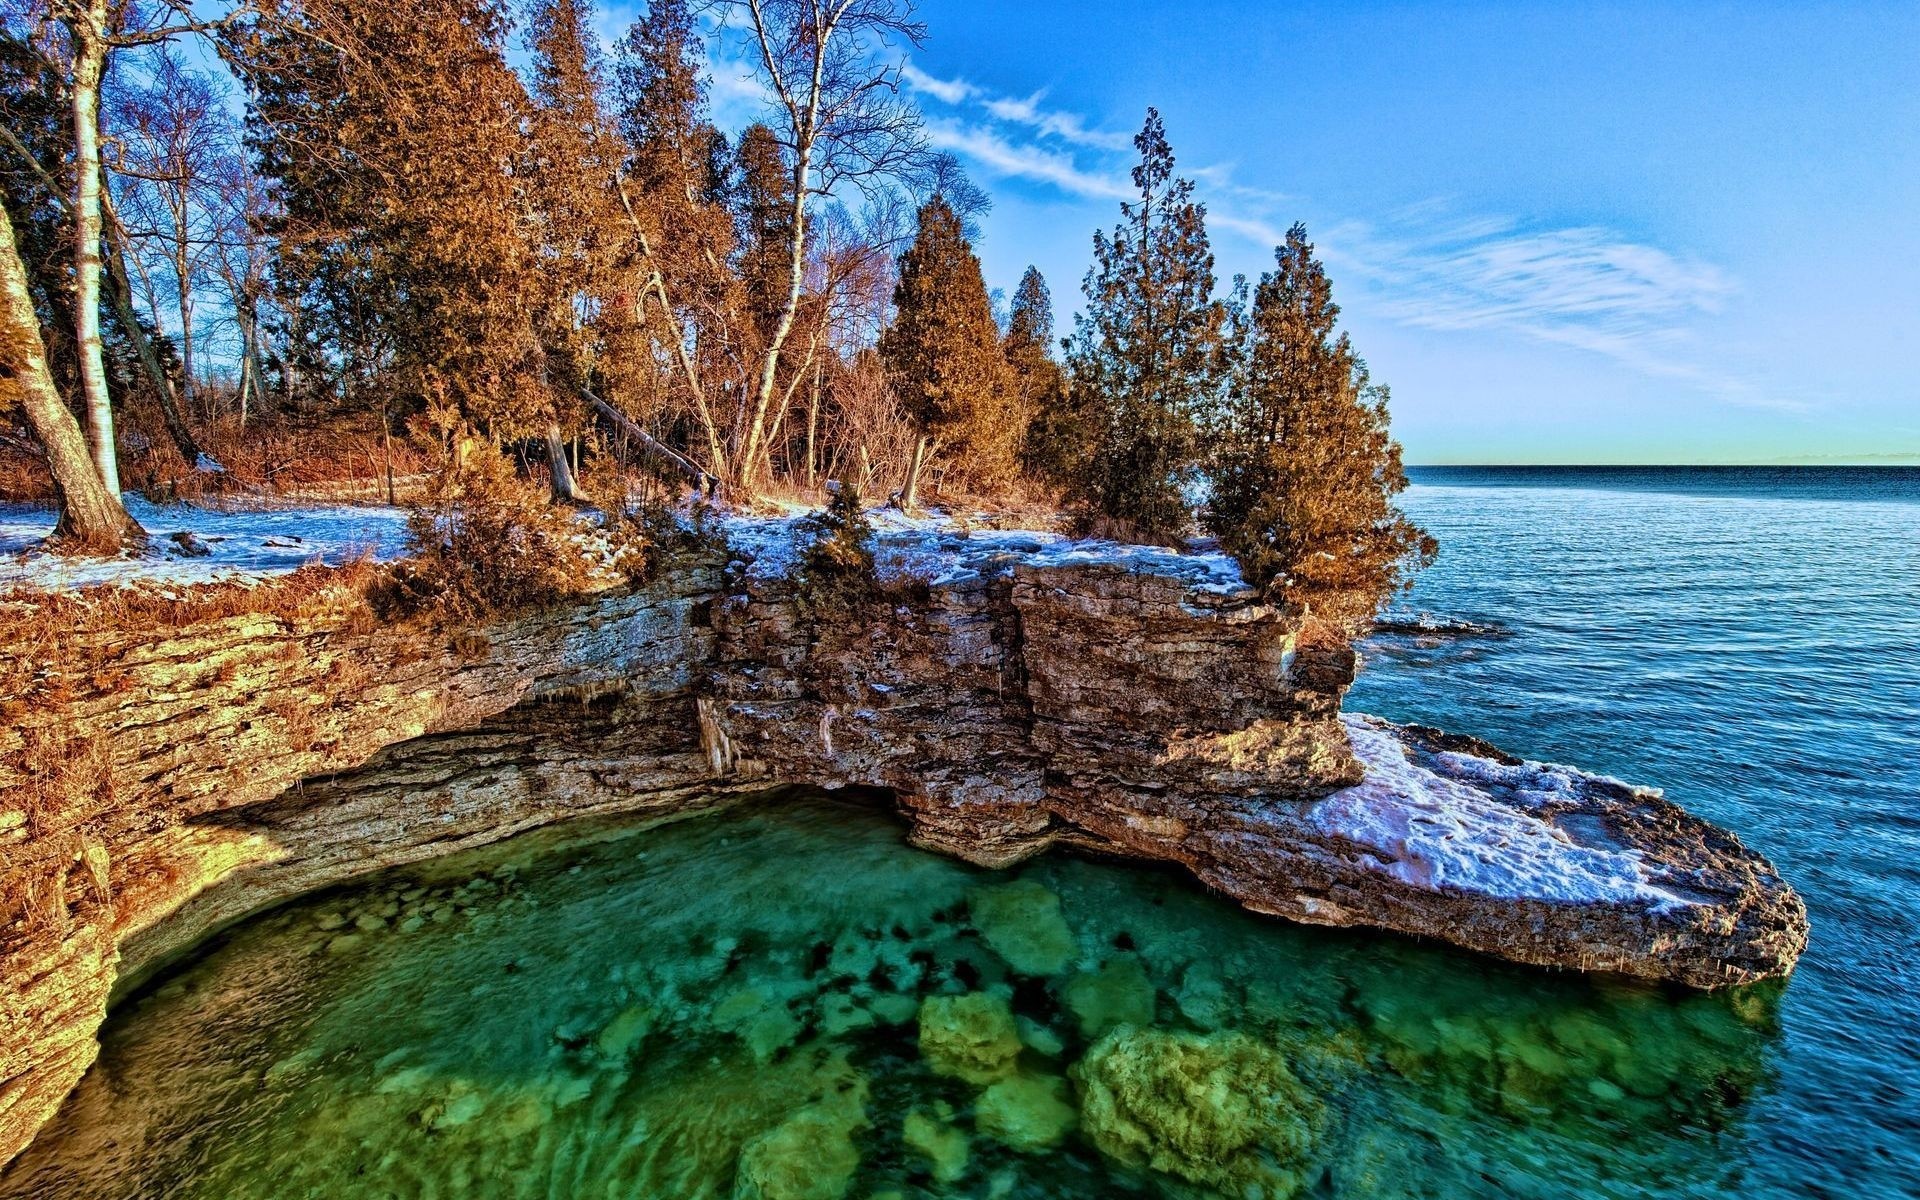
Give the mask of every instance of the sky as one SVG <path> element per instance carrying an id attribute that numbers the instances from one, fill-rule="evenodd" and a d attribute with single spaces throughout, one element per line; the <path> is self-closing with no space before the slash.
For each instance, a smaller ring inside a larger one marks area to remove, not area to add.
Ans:
<path id="1" fill-rule="evenodd" d="M 990 285 L 1010 292 L 1029 263 L 1049 279 L 1062 331 L 1070 331 L 1095 228 L 1114 224 L 1146 106 L 1160 109 L 1180 167 L 1205 201 L 1221 279 L 1271 268 L 1274 243 L 1301 220 L 1327 266 L 1346 326 L 1377 380 L 1391 385 L 1394 427 L 1411 463 L 1920 462 L 1920 4 L 1432 4 L 921 0 L 926 42 L 898 51 L 934 145 L 954 152 L 995 201 L 977 246 Z M 756 94 L 723 51 L 714 64 L 715 114 L 723 124 L 751 119 Z"/>

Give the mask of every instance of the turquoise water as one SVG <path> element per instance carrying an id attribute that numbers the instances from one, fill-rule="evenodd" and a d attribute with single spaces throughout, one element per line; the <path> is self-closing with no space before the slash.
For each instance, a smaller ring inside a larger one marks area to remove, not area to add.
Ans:
<path id="1" fill-rule="evenodd" d="M 116 1008 L 99 1063 L 38 1142 L 0 1177 L 0 1196 L 87 1197 L 1062 1197 L 1899 1196 L 1917 1179 L 1914 847 L 1917 488 L 1863 500 L 1678 490 L 1684 483 L 1423 475 L 1407 502 L 1448 547 L 1408 607 L 1500 626 L 1506 637 L 1389 637 L 1370 647 L 1355 706 L 1488 736 L 1518 750 L 1652 782 L 1746 834 L 1808 893 L 1814 946 L 1793 981 L 1709 996 L 1516 968 L 1394 937 L 1297 928 L 1243 914 L 1171 873 L 1057 856 L 990 873 L 910 849 L 884 808 L 816 793 L 767 796 L 727 814 L 656 827 L 575 825 L 309 898 L 247 922 Z"/>
<path id="2" fill-rule="evenodd" d="M 1388 638 L 1375 648 L 1348 703 L 1355 708 L 1479 735 L 1515 752 L 1660 785 L 1683 806 L 1735 830 L 1772 860 L 1808 900 L 1813 940 L 1781 1003 L 1781 1036 L 1767 1057 L 1776 1081 L 1747 1105 L 1749 1188 L 1784 1196 L 1920 1195 L 1920 469 L 1417 469 L 1405 505 L 1443 541 L 1442 557 L 1398 608 L 1500 625 L 1512 636 L 1486 639 Z"/>

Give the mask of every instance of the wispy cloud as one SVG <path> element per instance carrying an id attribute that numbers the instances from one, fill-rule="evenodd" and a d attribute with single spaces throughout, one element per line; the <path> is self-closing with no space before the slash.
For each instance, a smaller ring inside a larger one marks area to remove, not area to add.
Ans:
<path id="1" fill-rule="evenodd" d="M 948 105 L 960 105 L 979 94 L 979 88 L 961 79 L 945 80 L 928 74 L 909 61 L 901 66 L 902 81 L 913 91 L 933 97 Z"/>
<path id="2" fill-rule="evenodd" d="M 954 151 L 996 176 L 1016 178 L 1045 183 L 1077 197 L 1092 199 L 1125 199 L 1134 191 L 1124 176 L 1080 167 L 1071 156 L 1038 145 L 1013 142 L 992 129 L 971 123 L 930 119 L 926 125 L 930 142 L 938 149 Z"/>
<path id="3" fill-rule="evenodd" d="M 1374 286 L 1367 301 L 1369 312 L 1413 327 L 1449 331 L 1497 331 L 1600 355 L 1648 375 L 1707 387 L 1731 402 L 1774 408 L 1793 407 L 1792 403 L 1759 395 L 1700 363 L 1690 326 L 1715 313 L 1737 288 L 1717 266 L 1680 256 L 1600 227 L 1528 228 L 1516 222 L 1487 217 L 1436 221 L 1432 209 L 1415 209 L 1378 223 L 1350 220 L 1329 225 L 1316 238 L 1322 257 L 1338 271 Z"/>
<path id="4" fill-rule="evenodd" d="M 1046 91 L 1042 89 L 1024 97 L 997 95 L 962 78 L 944 79 L 930 74 L 909 62 L 902 67 L 902 80 L 912 90 L 951 107 L 968 107 L 983 112 L 996 121 L 1025 127 L 1048 139 L 1054 139 L 1074 146 L 1105 151 L 1119 151 L 1131 148 L 1131 134 L 1097 129 L 1081 114 L 1044 106 Z"/>

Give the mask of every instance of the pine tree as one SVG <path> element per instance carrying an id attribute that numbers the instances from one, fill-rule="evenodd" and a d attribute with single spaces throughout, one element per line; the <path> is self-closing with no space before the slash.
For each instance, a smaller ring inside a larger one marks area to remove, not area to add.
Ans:
<path id="1" fill-rule="evenodd" d="M 791 244 L 793 220 L 793 180 L 784 149 L 770 126 L 755 123 L 741 133 L 736 152 L 734 206 L 739 251 L 736 266 L 746 293 L 746 305 L 753 331 L 762 344 L 770 341 L 782 314 L 791 279 Z"/>
<path id="2" fill-rule="evenodd" d="M 1109 235 L 1094 234 L 1094 263 L 1082 285 L 1087 304 L 1068 348 L 1073 388 L 1094 422 L 1091 456 L 1079 490 L 1093 509 L 1138 537 L 1163 540 L 1181 533 L 1190 521 L 1184 493 L 1197 453 L 1195 415 L 1214 395 L 1223 373 L 1222 337 L 1225 309 L 1214 297 L 1215 278 L 1202 205 L 1194 200 L 1192 182 L 1174 176 L 1174 160 L 1159 113 L 1151 108 L 1135 144 L 1142 158 L 1132 173 L 1141 199 L 1122 204 L 1122 220 Z"/>
<path id="3" fill-rule="evenodd" d="M 983 487 L 1005 482 L 1012 475 L 1020 431 L 1015 415 L 1014 381 L 1001 347 L 980 265 L 963 233 L 961 220 L 943 197 L 936 196 L 920 209 L 917 238 L 899 260 L 894 320 L 881 337 L 880 352 L 896 395 L 917 423 L 923 436 L 936 445 L 961 480 Z"/>
<path id="4" fill-rule="evenodd" d="M 1262 276 L 1240 335 L 1238 377 L 1213 422 L 1214 464 L 1206 526 L 1239 561 L 1248 581 L 1338 620 L 1369 618 L 1411 571 L 1431 560 L 1437 545 L 1391 502 L 1407 485 L 1399 445 L 1390 437 L 1385 386 L 1374 385 L 1345 333 L 1337 331 L 1338 307 L 1303 225 L 1294 225 L 1276 251 L 1276 269 Z"/>
<path id="5" fill-rule="evenodd" d="M 536 373 L 547 390 L 550 418 L 544 430 L 554 497 L 566 500 L 581 499 L 561 443 L 585 422 L 583 398 L 596 386 L 605 326 L 622 320 L 612 296 L 632 290 L 628 237 L 614 182 L 627 154 L 604 108 L 602 72 L 590 31 L 591 11 L 587 0 L 541 0 L 531 16 L 532 112 L 525 176 L 536 229 L 539 266 L 529 281 L 537 346 Z"/>
<path id="6" fill-rule="evenodd" d="M 1066 374 L 1053 355 L 1053 315 L 1050 291 L 1037 266 L 1027 268 L 1011 301 L 1007 331 L 1001 343 L 1014 380 L 1018 423 L 1025 429 L 1020 455 L 1024 470 L 1053 484 L 1069 484 L 1086 461 L 1091 429 L 1083 414 L 1074 409 Z"/>
<path id="7" fill-rule="evenodd" d="M 524 160 L 528 97 L 502 55 L 508 19 L 495 0 L 305 0 L 261 7 L 253 20 L 228 28 L 226 56 L 250 90 L 252 149 L 280 207 L 270 231 L 280 244 L 274 279 L 285 305 L 300 312 L 310 364 L 338 375 L 346 394 L 411 408 L 442 398 L 505 438 L 539 432 L 547 418 L 544 389 L 528 386 L 537 364 L 527 285 L 534 269 L 524 190 L 515 168 Z"/>

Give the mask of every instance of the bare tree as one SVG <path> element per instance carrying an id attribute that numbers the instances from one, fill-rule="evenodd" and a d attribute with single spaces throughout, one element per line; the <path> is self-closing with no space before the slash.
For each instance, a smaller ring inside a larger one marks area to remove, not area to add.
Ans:
<path id="1" fill-rule="evenodd" d="M 167 0 L 157 8 L 138 7 L 134 0 L 49 0 L 51 16 L 66 30 L 69 46 L 70 92 L 75 156 L 72 211 L 74 241 L 75 335 L 82 394 L 89 421 L 89 448 L 103 484 L 114 497 L 119 495 L 118 465 L 100 322 L 104 235 L 101 118 L 101 95 L 111 53 L 124 48 L 159 45 L 179 36 L 215 27 L 194 18 L 185 0 Z"/>
<path id="2" fill-rule="evenodd" d="M 788 288 L 760 361 L 751 394 L 743 442 L 729 472 L 734 483 L 750 488 L 770 463 L 770 426 L 783 353 L 801 307 L 807 263 L 809 209 L 815 199 L 834 195 L 844 187 L 879 189 L 914 171 L 925 160 L 926 144 L 918 111 L 900 94 L 900 65 L 881 62 L 881 56 L 893 48 L 919 44 L 925 35 L 906 0 L 720 0 L 718 7 L 748 29 L 792 175 Z"/>

